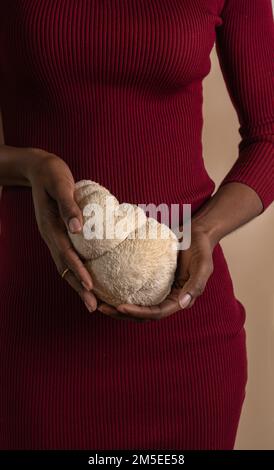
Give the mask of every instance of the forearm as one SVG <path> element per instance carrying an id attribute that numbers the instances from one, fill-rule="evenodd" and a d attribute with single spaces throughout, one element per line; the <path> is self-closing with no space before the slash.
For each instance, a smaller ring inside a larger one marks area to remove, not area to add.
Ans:
<path id="1" fill-rule="evenodd" d="M 213 197 L 208 200 L 192 217 L 192 230 L 201 231 L 207 233 L 211 241 L 212 248 L 225 236 L 248 222 L 257 216 L 262 212 L 263 208 L 261 200 L 255 191 L 247 185 L 236 182 L 232 182 L 224 185 L 219 188 Z"/>
<path id="2" fill-rule="evenodd" d="M 30 186 L 30 182 L 28 176 L 29 168 L 31 163 L 42 155 L 42 151 L 39 149 L 19 147 L 15 147 L 6 145 L 0 145 L 0 186 Z"/>

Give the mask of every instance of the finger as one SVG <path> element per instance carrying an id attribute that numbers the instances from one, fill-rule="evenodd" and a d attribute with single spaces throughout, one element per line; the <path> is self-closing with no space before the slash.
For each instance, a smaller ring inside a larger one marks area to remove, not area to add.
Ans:
<path id="1" fill-rule="evenodd" d="M 85 289 L 89 291 L 93 288 L 93 284 L 91 276 L 87 269 L 84 265 L 72 246 L 66 249 L 63 253 L 63 260 L 64 264 L 68 266 L 70 270 L 74 273 L 76 277 L 81 283 Z"/>
<path id="2" fill-rule="evenodd" d="M 193 269 L 190 273 L 189 279 L 185 282 L 182 289 L 180 290 L 178 300 L 179 300 L 179 304 L 182 309 L 192 307 L 195 301 L 204 291 L 208 280 L 213 270 L 211 262 L 206 261 L 202 261 L 197 268 Z"/>
<path id="3" fill-rule="evenodd" d="M 68 271 L 65 275 L 63 279 L 77 292 L 85 304 L 89 312 L 93 312 L 96 310 L 97 306 L 97 302 L 96 298 L 93 293 L 88 291 L 82 287 L 81 283 L 79 281 L 71 271 Z"/>
<path id="4" fill-rule="evenodd" d="M 113 318 L 118 319 L 134 321 L 140 322 L 149 321 L 146 319 L 142 319 L 136 318 L 136 319 L 130 316 L 128 316 L 116 310 L 117 309 L 113 306 L 103 302 L 100 302 L 100 305 L 97 307 L 100 312 Z"/>
<path id="5" fill-rule="evenodd" d="M 74 273 L 76 277 L 81 283 L 86 290 L 92 290 L 93 286 L 92 278 L 89 272 L 79 257 L 71 243 L 68 237 L 68 235 L 59 228 L 54 227 L 54 231 L 52 235 L 56 246 L 57 251 L 59 254 L 60 260 L 60 264 L 67 267 Z"/>
<path id="6" fill-rule="evenodd" d="M 106 303 L 102 302 L 97 308 L 102 313 L 116 319 L 128 320 L 140 322 L 149 321 L 146 319 L 142 319 L 138 318 L 134 319 L 131 315 L 129 316 L 126 315 L 116 310 L 116 308 Z"/>
<path id="7" fill-rule="evenodd" d="M 67 186 L 63 183 L 60 183 L 56 189 L 56 199 L 61 217 L 65 224 L 68 230 L 72 233 L 79 233 L 82 229 L 83 219 L 81 210 L 75 200 L 74 195 L 74 186 Z"/>
<path id="8" fill-rule="evenodd" d="M 172 295 L 167 297 L 164 301 L 157 305 L 151 306 L 140 306 L 132 304 L 121 304 L 116 308 L 120 312 L 137 318 L 155 320 L 159 320 L 168 316 L 176 312 L 180 308 L 175 296 Z"/>
<path id="9" fill-rule="evenodd" d="M 177 288 L 181 289 L 182 285 L 188 280 L 189 276 L 189 267 L 191 264 L 191 256 L 189 252 L 187 250 L 186 252 L 180 251 L 178 255 L 178 260 L 173 284 L 175 288 Z"/>
<path id="10" fill-rule="evenodd" d="M 118 313 L 115 307 L 104 302 L 100 302 L 100 304 L 97 309 L 103 313 L 108 314 Z"/>

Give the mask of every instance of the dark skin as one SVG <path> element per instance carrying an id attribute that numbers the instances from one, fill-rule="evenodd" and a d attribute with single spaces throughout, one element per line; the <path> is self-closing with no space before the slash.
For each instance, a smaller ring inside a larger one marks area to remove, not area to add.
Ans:
<path id="1" fill-rule="evenodd" d="M 197 298 L 203 294 L 206 284 L 214 269 L 212 254 L 215 246 L 221 239 L 259 215 L 263 210 L 263 203 L 255 191 L 247 185 L 236 182 L 232 182 L 220 187 L 213 197 L 198 210 L 192 217 L 191 230 L 192 234 L 190 248 L 186 250 L 179 250 L 177 268 L 174 285 L 170 293 L 163 302 L 156 306 L 146 307 L 129 304 L 122 304 L 116 309 L 105 304 L 100 305 L 101 311 L 115 318 L 130 318 L 141 321 L 157 320 L 168 317 L 179 310 L 192 308 Z"/>
<path id="2" fill-rule="evenodd" d="M 40 149 L 32 148 L 18 148 L 2 145 L 0 149 L 0 185 L 16 185 L 31 186 L 34 208 L 39 231 L 49 250 L 60 276 L 68 266 L 69 271 L 64 278 L 82 299 L 89 311 L 95 311 L 97 304 L 97 298 L 92 292 L 92 279 L 82 261 L 73 248 L 66 230 L 77 232 L 81 231 L 82 223 L 82 214 L 74 199 L 74 187 L 75 183 L 70 169 L 63 160 L 55 155 Z"/>
<path id="3" fill-rule="evenodd" d="M 98 300 L 93 292 L 92 278 L 74 249 L 67 234 L 67 229 L 73 233 L 80 232 L 83 224 L 82 215 L 80 210 L 74 199 L 74 178 L 68 166 L 59 156 L 37 148 L 20 148 L 0 145 L 0 186 L 19 185 L 31 187 L 36 218 L 40 234 L 47 245 L 60 276 L 68 266 L 69 270 L 64 278 L 83 300 L 89 312 L 93 312 L 97 308 L 102 313 L 115 319 L 119 319 L 143 322 L 165 318 L 182 309 L 188 309 L 192 307 L 197 299 L 203 292 L 214 267 L 212 256 L 213 249 L 220 240 L 228 234 L 245 224 L 257 216 L 263 211 L 263 203 L 255 191 L 247 185 L 236 182 L 228 183 L 218 189 L 214 196 L 193 215 L 191 227 L 192 239 L 190 249 L 178 251 L 178 262 L 174 285 L 170 293 L 161 304 L 149 307 L 126 304 L 121 305 L 116 308 Z"/>

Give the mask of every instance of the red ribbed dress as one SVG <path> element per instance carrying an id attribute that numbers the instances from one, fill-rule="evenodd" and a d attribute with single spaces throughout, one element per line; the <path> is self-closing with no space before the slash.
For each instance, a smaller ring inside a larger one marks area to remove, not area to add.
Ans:
<path id="1" fill-rule="evenodd" d="M 6 144 L 19 147 L 39 147 L 58 154 L 69 164 L 76 180 L 90 178 L 109 188 L 119 200 L 134 203 L 191 203 L 193 213 L 212 195 L 215 185 L 204 167 L 201 139 L 202 129 L 202 80 L 210 71 L 210 54 L 215 42 L 225 81 L 239 116 L 241 141 L 237 160 L 221 184 L 236 180 L 252 187 L 261 198 L 265 210 L 274 199 L 273 110 L 273 18 L 270 0 L 4 0 L 0 7 L 0 99 Z M 30 189 L 25 187 L 4 187 L 1 203 L 0 270 L 0 383 L 0 449 L 233 449 L 247 378 L 247 365 L 244 324 L 245 308 L 235 296 L 231 277 L 221 246 L 217 245 L 214 251 L 214 270 L 203 293 L 192 308 L 156 322 L 139 323 L 116 320 L 100 313 L 89 314 L 79 297 L 60 277 L 37 228 Z"/>

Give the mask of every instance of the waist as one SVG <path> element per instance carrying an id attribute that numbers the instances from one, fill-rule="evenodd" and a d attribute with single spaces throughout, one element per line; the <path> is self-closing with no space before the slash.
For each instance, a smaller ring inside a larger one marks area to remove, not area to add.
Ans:
<path id="1" fill-rule="evenodd" d="M 0 220 L 1 224 L 0 241 L 0 252 L 2 279 L 15 279 L 16 276 L 24 282 L 29 279 L 31 283 L 33 274 L 28 275 L 29 272 L 35 273 L 38 266 L 41 273 L 49 271 L 54 271 L 49 251 L 39 232 L 35 216 L 33 205 L 32 196 L 30 188 L 20 187 L 4 187 L 2 197 L 0 203 Z M 216 266 L 212 278 L 213 285 L 215 280 L 219 290 L 222 291 L 222 282 L 230 286 L 228 294 L 231 295 L 233 290 L 231 278 L 224 254 L 221 245 L 217 244 L 213 253 L 213 258 Z"/>
<path id="2" fill-rule="evenodd" d="M 49 251 L 38 230 L 32 205 L 31 192 L 28 188 L 4 188 L 3 197 L 1 207 L 0 264 L 0 292 L 2 311 L 10 312 L 15 306 L 20 306 L 20 312 L 31 312 L 40 308 L 46 309 L 46 319 L 49 314 L 54 319 L 55 312 L 60 309 L 61 304 L 64 308 L 64 315 L 69 311 L 72 316 L 77 314 L 78 310 L 82 308 L 82 303 L 73 290 L 61 280 Z M 197 324 L 197 331 L 202 331 L 205 338 L 211 327 L 215 334 L 235 335 L 243 326 L 245 319 L 245 310 L 243 306 L 235 296 L 233 284 L 227 262 L 220 244 L 217 244 L 213 252 L 214 270 L 208 281 L 204 292 L 196 301 L 191 310 L 181 311 L 170 317 L 172 322 L 177 322 L 185 336 L 188 328 L 191 335 L 195 332 L 195 324 Z"/>

